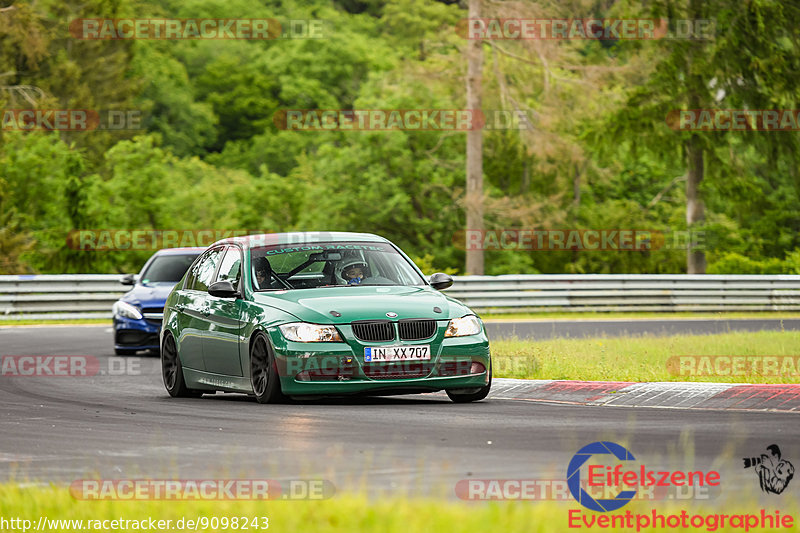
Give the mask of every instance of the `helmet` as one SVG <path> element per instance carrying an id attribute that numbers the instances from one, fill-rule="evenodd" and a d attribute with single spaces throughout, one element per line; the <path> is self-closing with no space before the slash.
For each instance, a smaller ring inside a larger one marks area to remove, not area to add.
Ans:
<path id="1" fill-rule="evenodd" d="M 364 261 L 360 259 L 354 259 L 346 262 L 343 266 L 341 272 L 342 279 L 349 280 L 349 279 L 345 274 L 348 270 L 352 268 L 357 267 L 361 268 L 366 277 L 366 270 L 368 269 L 368 265 Z"/>

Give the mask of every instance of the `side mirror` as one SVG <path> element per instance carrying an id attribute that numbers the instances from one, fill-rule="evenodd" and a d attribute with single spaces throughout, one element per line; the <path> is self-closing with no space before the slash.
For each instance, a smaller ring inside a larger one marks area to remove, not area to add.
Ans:
<path id="1" fill-rule="evenodd" d="M 448 288 L 453 285 L 454 281 L 452 277 L 444 273 L 435 273 L 430 277 L 429 282 L 431 286 L 435 289 L 439 290 L 443 290 Z"/>
<path id="2" fill-rule="evenodd" d="M 123 276 L 120 282 L 123 285 L 135 285 L 136 282 L 135 277 L 133 274 L 128 274 L 124 276 Z"/>
<path id="3" fill-rule="evenodd" d="M 240 295 L 238 292 L 230 281 L 222 280 L 223 281 L 218 281 L 210 285 L 208 289 L 208 293 L 213 296 L 225 298 L 232 298 Z"/>

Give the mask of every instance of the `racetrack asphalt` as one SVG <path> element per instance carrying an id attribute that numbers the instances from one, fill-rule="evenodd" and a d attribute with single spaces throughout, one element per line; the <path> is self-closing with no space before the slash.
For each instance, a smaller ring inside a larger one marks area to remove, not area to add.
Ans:
<path id="1" fill-rule="evenodd" d="M 742 457 L 760 456 L 769 444 L 778 443 L 786 460 L 800 461 L 800 424 L 795 413 L 668 409 L 600 405 L 590 406 L 515 399 L 502 385 L 487 400 L 473 404 L 452 404 L 443 394 L 314 400 L 280 405 L 260 405 L 244 395 L 218 394 L 196 399 L 169 398 L 161 381 L 159 360 L 151 356 L 124 358 L 113 356 L 110 328 L 103 326 L 78 327 L 25 327 L 0 329 L 0 355 L 89 355 L 98 358 L 100 373 L 90 377 L 48 377 L 0 376 L 0 480 L 69 482 L 83 478 L 264 478 L 282 480 L 317 477 L 330 480 L 341 490 L 364 488 L 371 494 L 390 492 L 421 496 L 435 494 L 453 498 L 456 482 L 466 479 L 563 479 L 570 459 L 584 445 L 600 440 L 622 443 L 650 468 L 716 469 L 721 472 L 726 493 L 758 495 L 758 480 L 752 470 L 742 469 Z"/>

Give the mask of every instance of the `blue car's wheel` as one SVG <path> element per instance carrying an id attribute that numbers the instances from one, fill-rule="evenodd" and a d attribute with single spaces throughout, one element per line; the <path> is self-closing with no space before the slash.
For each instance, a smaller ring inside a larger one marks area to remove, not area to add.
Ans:
<path id="1" fill-rule="evenodd" d="M 162 373 L 164 383 L 167 390 L 172 397 L 201 397 L 203 392 L 192 390 L 186 387 L 181 364 L 176 345 L 172 334 L 167 332 L 164 336 L 164 341 L 161 351 Z"/>
<path id="2" fill-rule="evenodd" d="M 256 333 L 250 348 L 251 383 L 256 400 L 260 403 L 276 403 L 285 399 L 282 393 L 274 353 L 270 344 L 262 333 Z"/>

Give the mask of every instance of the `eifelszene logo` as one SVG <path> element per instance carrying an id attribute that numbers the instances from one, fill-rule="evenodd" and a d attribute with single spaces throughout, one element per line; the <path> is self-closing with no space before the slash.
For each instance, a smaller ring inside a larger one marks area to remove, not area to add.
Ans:
<path id="1" fill-rule="evenodd" d="M 794 467 L 789 461 L 782 459 L 780 448 L 776 443 L 766 447 L 769 454 L 763 454 L 757 458 L 755 457 L 743 458 L 744 466 L 745 469 L 752 467 L 758 476 L 761 490 L 766 493 L 781 494 L 788 485 L 794 474 Z"/>
<path id="2" fill-rule="evenodd" d="M 600 441 L 584 446 L 575 454 L 568 465 L 567 476 L 567 484 L 570 492 L 574 499 L 583 506 L 593 511 L 604 512 L 614 511 L 624 506 L 636 496 L 639 487 L 651 487 L 718 486 L 720 482 L 720 474 L 716 471 L 656 471 L 647 469 L 645 465 L 641 464 L 625 471 L 623 464 L 618 464 L 613 467 L 599 464 L 589 464 L 587 470 L 587 487 L 601 487 L 607 489 L 625 488 L 633 490 L 620 490 L 613 498 L 603 499 L 594 499 L 581 485 L 581 467 L 587 464 L 593 456 L 612 456 L 621 462 L 636 461 L 632 453 L 621 445 L 606 441 Z"/>

